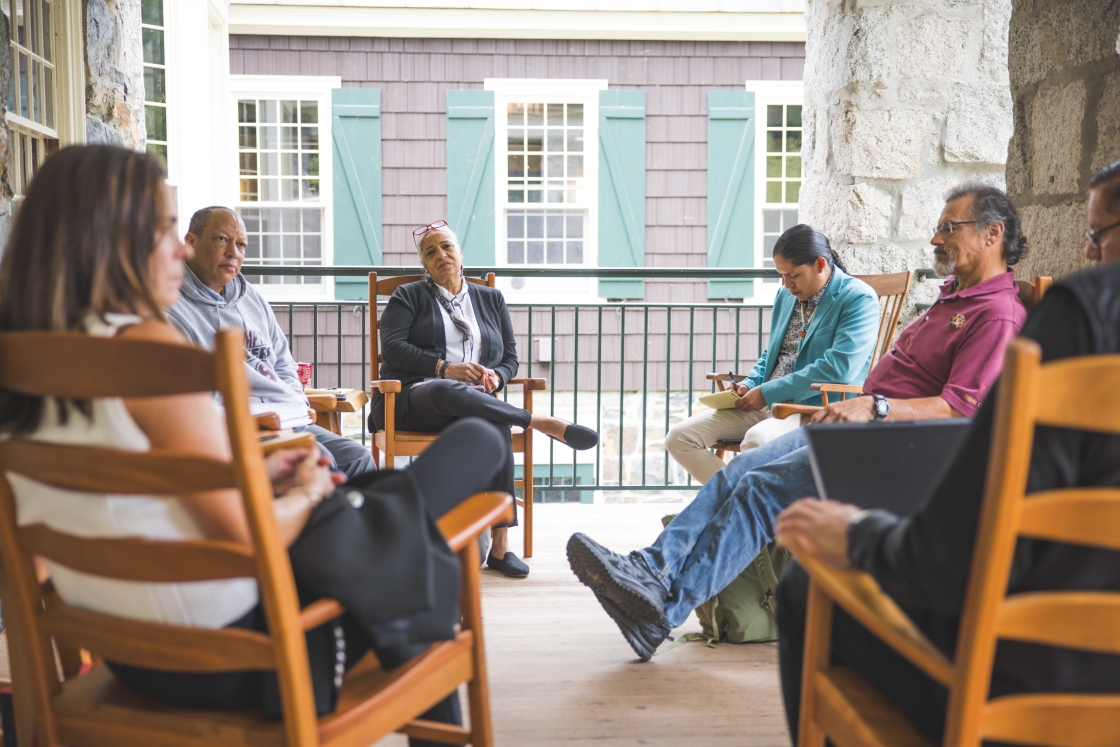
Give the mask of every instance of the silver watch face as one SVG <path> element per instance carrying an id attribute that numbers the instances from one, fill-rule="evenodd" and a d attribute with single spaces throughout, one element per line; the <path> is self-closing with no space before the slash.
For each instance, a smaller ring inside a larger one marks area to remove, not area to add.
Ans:
<path id="1" fill-rule="evenodd" d="M 874 407 L 875 413 L 877 418 L 885 418 L 889 411 L 889 406 L 885 399 L 880 399 L 878 398 L 874 400 Z"/>

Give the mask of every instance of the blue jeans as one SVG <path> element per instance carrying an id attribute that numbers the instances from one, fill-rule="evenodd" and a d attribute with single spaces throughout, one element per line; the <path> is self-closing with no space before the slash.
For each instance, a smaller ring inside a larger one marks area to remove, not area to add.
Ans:
<path id="1" fill-rule="evenodd" d="M 742 452 L 700 489 L 693 502 L 682 511 L 650 546 L 637 552 L 668 590 L 665 612 L 666 622 L 675 627 L 684 622 L 692 610 L 722 590 L 752 562 L 765 544 L 773 539 L 775 519 L 782 510 L 798 499 L 817 496 L 802 429 L 797 429 L 767 444 Z"/>

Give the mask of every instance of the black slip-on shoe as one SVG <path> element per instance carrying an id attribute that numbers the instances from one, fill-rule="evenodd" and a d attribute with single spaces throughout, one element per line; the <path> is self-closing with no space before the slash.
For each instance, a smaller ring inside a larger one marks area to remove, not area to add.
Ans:
<path id="1" fill-rule="evenodd" d="M 661 643 L 670 637 L 671 628 L 664 619 L 652 624 L 646 624 L 638 623 L 631 619 L 611 600 L 597 593 L 595 596 L 609 616 L 614 620 L 626 640 L 642 662 L 648 662 L 652 657 Z"/>
<path id="2" fill-rule="evenodd" d="M 575 450 L 587 450 L 595 447 L 598 443 L 598 435 L 596 431 L 586 426 L 574 424 L 567 424 L 562 438 L 558 438 L 550 435 L 549 437 L 558 442 L 566 445 Z"/>
<path id="3" fill-rule="evenodd" d="M 567 555 L 571 568 L 579 580 L 599 595 L 610 599 L 631 619 L 638 623 L 649 624 L 656 623 L 664 617 L 665 600 L 667 593 L 663 585 L 640 560 L 610 551 L 582 533 L 574 533 L 567 544 Z"/>
<path id="4" fill-rule="evenodd" d="M 517 555 L 508 550 L 501 559 L 496 558 L 493 554 L 488 554 L 486 564 L 488 568 L 497 571 L 510 578 L 524 578 L 529 574 L 530 568 Z"/>

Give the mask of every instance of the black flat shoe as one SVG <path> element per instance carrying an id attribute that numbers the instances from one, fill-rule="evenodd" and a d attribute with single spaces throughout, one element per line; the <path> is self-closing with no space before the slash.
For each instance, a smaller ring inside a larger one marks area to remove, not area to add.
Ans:
<path id="1" fill-rule="evenodd" d="M 530 568 L 513 552 L 507 551 L 502 559 L 498 559 L 492 554 L 488 554 L 486 564 L 488 568 L 497 571 L 510 578 L 524 578 L 529 574 Z"/>
<path id="2" fill-rule="evenodd" d="M 585 426 L 574 424 L 568 424 L 565 429 L 563 438 L 550 437 L 557 441 L 566 445 L 575 450 L 587 450 L 595 447 L 598 443 L 598 436 L 597 432 L 590 428 Z"/>

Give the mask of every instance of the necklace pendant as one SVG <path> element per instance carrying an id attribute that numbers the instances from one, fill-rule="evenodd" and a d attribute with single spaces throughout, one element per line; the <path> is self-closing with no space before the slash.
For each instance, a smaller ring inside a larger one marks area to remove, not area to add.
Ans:
<path id="1" fill-rule="evenodd" d="M 806 336 L 806 331 L 805 329 L 801 329 L 798 333 L 799 338 L 804 339 Z"/>

